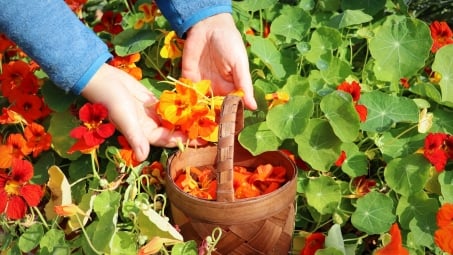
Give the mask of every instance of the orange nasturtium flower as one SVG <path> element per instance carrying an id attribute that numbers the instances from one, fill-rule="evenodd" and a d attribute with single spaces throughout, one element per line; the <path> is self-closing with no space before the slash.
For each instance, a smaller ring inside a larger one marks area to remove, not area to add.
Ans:
<path id="1" fill-rule="evenodd" d="M 10 219 L 16 220 L 24 217 L 28 206 L 37 206 L 40 202 L 44 192 L 42 186 L 35 184 L 30 184 L 29 182 L 34 173 L 32 164 L 28 161 L 24 160 L 14 160 L 12 164 L 11 171 L 9 174 L 0 173 L 0 213 L 6 213 L 6 216 Z"/>
<path id="2" fill-rule="evenodd" d="M 133 53 L 133 54 L 125 56 L 114 56 L 114 57 L 110 62 L 109 60 L 109 64 L 123 70 L 124 71 L 128 73 L 136 79 L 139 80 L 143 79 L 142 78 L 142 70 L 141 68 L 136 66 L 136 61 L 137 63 L 140 59 L 140 53 Z"/>
<path id="3" fill-rule="evenodd" d="M 163 58 L 168 58 L 173 60 L 174 59 L 179 58 L 182 56 L 182 52 L 184 43 L 183 39 L 178 38 L 175 31 L 171 31 L 166 34 L 164 41 L 164 45 L 161 49 L 160 52 L 160 56 Z"/>
<path id="4" fill-rule="evenodd" d="M 74 204 L 68 204 L 66 205 L 58 205 L 54 206 L 54 210 L 57 215 L 64 217 L 69 217 L 79 214 L 83 216 L 86 216 L 86 213 L 76 205 Z"/>
<path id="5" fill-rule="evenodd" d="M 374 254 L 377 255 L 390 255 L 388 254 L 397 255 L 409 255 L 409 253 L 407 249 L 403 247 L 401 233 L 397 223 L 394 223 L 391 227 L 389 231 L 391 238 L 390 242 L 383 247 L 378 249 Z"/>
<path id="6" fill-rule="evenodd" d="M 86 152 L 90 152 L 95 149 L 97 149 L 99 145 L 103 143 L 108 137 L 112 136 L 115 131 L 115 127 L 111 122 L 104 123 L 108 115 L 108 112 L 104 105 L 98 103 L 90 104 L 92 103 L 87 103 L 81 107 L 79 111 L 79 118 L 82 122 L 82 125 L 75 128 L 70 132 L 70 136 L 76 139 L 78 139 L 73 146 L 69 149 L 68 153 L 72 153 L 76 151 Z"/>
<path id="7" fill-rule="evenodd" d="M 37 157 L 42 151 L 50 150 L 52 138 L 50 134 L 45 131 L 44 127 L 37 123 L 33 122 L 25 127 L 24 132 L 25 139 L 27 140 L 27 146 L 32 150 L 33 156 L 33 157 Z"/>
<path id="8" fill-rule="evenodd" d="M 146 175 L 146 178 L 143 178 L 142 183 L 143 185 L 164 184 L 165 184 L 165 173 L 163 165 L 158 161 L 153 161 L 150 165 L 143 167 L 142 171 L 142 175 Z"/>
<path id="9" fill-rule="evenodd" d="M 430 28 L 431 36 L 433 40 L 433 44 L 431 48 L 431 53 L 435 53 L 443 46 L 453 43 L 453 32 L 445 21 L 434 21 L 430 24 Z"/>
<path id="10" fill-rule="evenodd" d="M 27 123 L 27 121 L 18 113 L 10 109 L 4 107 L 3 109 L 2 107 L 2 113 L 0 116 L 0 124 L 19 124 L 26 125 Z"/>
<path id="11" fill-rule="evenodd" d="M 137 161 L 134 153 L 131 147 L 124 136 L 121 135 L 117 137 L 118 142 L 121 147 L 121 149 L 119 149 L 119 158 L 123 161 L 126 166 L 130 167 L 134 167 L 140 164 L 140 161 Z"/>
<path id="12" fill-rule="evenodd" d="M 156 3 L 154 1 L 151 3 L 144 3 L 140 5 L 139 4 L 138 10 L 142 12 L 145 16 L 142 18 L 138 19 L 134 25 L 134 29 L 141 29 L 144 25 L 145 24 L 152 24 L 155 20 L 156 17 L 160 15 L 159 8 L 158 8 Z"/>
<path id="13" fill-rule="evenodd" d="M 5 144 L 0 144 L 0 168 L 7 168 L 11 167 L 12 163 L 15 159 L 22 159 L 31 153 L 31 149 L 27 146 L 27 142 L 22 134 L 17 133 L 13 133 L 8 136 Z"/>

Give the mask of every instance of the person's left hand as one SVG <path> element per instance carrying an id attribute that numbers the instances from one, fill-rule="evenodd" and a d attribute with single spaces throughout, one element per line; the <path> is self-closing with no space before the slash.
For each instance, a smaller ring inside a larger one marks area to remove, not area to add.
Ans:
<path id="1" fill-rule="evenodd" d="M 150 144 L 161 147 L 176 147 L 178 144 L 187 139 L 182 133 L 169 130 L 159 125 L 159 122 L 154 106 L 158 99 L 140 83 L 127 73 L 105 63 L 96 73 L 81 93 L 85 98 L 93 103 L 102 103 L 108 110 L 110 119 L 125 137 L 132 148 L 138 161 L 142 161 L 146 159 L 150 150 Z"/>
<path id="2" fill-rule="evenodd" d="M 184 46 L 182 60 L 182 76 L 196 82 L 204 79 L 211 80 L 214 94 L 219 95 L 225 95 L 236 90 L 242 90 L 244 93 L 244 102 L 246 107 L 253 110 L 258 107 L 254 98 L 252 81 L 250 75 L 248 58 L 244 43 L 240 34 L 236 27 L 232 16 L 228 13 L 221 13 L 213 16 L 199 22 L 192 27 L 187 32 L 187 37 Z"/>

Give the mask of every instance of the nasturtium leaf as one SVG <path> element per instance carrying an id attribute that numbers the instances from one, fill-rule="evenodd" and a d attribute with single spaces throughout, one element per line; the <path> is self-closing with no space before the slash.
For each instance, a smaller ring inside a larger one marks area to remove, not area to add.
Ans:
<path id="1" fill-rule="evenodd" d="M 453 172 L 451 171 L 443 171 L 443 172 L 439 174 L 438 178 L 440 185 L 443 201 L 446 203 L 453 203 Z"/>
<path id="2" fill-rule="evenodd" d="M 302 9 L 297 7 L 288 8 L 282 9 L 282 14 L 273 20 L 271 24 L 271 30 L 273 34 L 282 35 L 288 40 L 294 39 L 295 40 L 300 40 L 307 32 L 310 27 L 311 23 L 311 16 L 306 12 Z"/>
<path id="3" fill-rule="evenodd" d="M 71 187 L 65 175 L 61 169 L 57 166 L 53 164 L 48 170 L 49 179 L 47 183 L 47 187 L 49 188 L 51 194 L 49 202 L 46 204 L 44 209 L 47 219 L 53 219 L 57 216 L 54 210 L 54 206 L 59 205 L 67 205 L 72 203 Z"/>
<path id="4" fill-rule="evenodd" d="M 400 122 L 417 123 L 419 116 L 419 110 L 414 101 L 406 97 L 398 97 L 378 91 L 373 91 L 362 94 L 359 103 L 365 105 L 368 112 L 366 121 L 361 126 L 362 130 L 376 132 L 382 132 L 388 130 L 392 125 Z"/>
<path id="5" fill-rule="evenodd" d="M 408 239 L 407 243 L 409 247 L 413 247 L 422 246 L 426 247 L 430 249 L 434 249 L 434 232 L 438 228 L 435 221 L 436 215 L 432 214 L 433 215 L 428 215 L 424 218 L 413 218 L 410 222 L 409 227 L 411 232 L 408 233 Z"/>
<path id="6" fill-rule="evenodd" d="M 65 237 L 65 233 L 61 230 L 53 228 L 47 231 L 46 231 L 39 243 L 40 249 L 40 254 L 54 254 L 58 250 L 65 250 L 68 252 L 65 254 L 69 254 L 69 248 L 67 243 L 66 245 Z"/>
<path id="7" fill-rule="evenodd" d="M 341 151 L 341 142 L 337 136 L 336 136 L 327 120 L 317 119 L 310 119 L 308 124 L 303 133 L 298 135 L 294 138 L 298 146 L 298 153 L 300 157 L 312 167 L 317 170 L 323 171 L 327 171 L 337 159 Z"/>
<path id="8" fill-rule="evenodd" d="M 396 214 L 398 215 L 399 219 L 400 226 L 404 229 L 410 229 L 410 223 L 413 219 L 417 219 L 419 225 L 430 225 L 435 224 L 435 216 L 437 212 L 439 207 L 437 199 L 429 198 L 425 191 L 421 191 L 417 193 L 409 196 L 400 196 L 398 202 L 396 210 Z"/>
<path id="9" fill-rule="evenodd" d="M 349 175 L 348 176 L 352 177 L 356 177 L 360 176 L 365 175 L 368 173 L 369 163 L 366 155 L 362 152 L 356 152 L 358 153 L 351 154 L 347 154 L 346 158 L 341 167 L 343 172 L 344 172 Z"/>
<path id="10" fill-rule="evenodd" d="M 288 95 L 295 96 L 302 96 L 313 97 L 313 93 L 314 92 L 310 91 L 310 86 L 308 80 L 300 75 L 290 75 L 287 79 L 285 84 L 282 88 L 282 91 L 284 91 L 288 93 Z"/>
<path id="11" fill-rule="evenodd" d="M 98 218 L 99 219 L 93 232 L 91 238 L 93 244 L 98 251 L 102 251 L 106 252 L 109 251 L 109 245 L 116 231 L 116 227 L 118 218 L 118 209 L 120 205 L 121 196 L 118 192 L 114 191 L 104 191 L 97 195 L 94 199 L 93 204 L 93 208 Z"/>
<path id="12" fill-rule="evenodd" d="M 234 3 L 242 9 L 246 11 L 253 12 L 264 9 L 270 8 L 277 4 L 278 0 L 243 0 L 245 1 L 236 2 L 232 2 Z"/>
<path id="13" fill-rule="evenodd" d="M 433 100 L 435 102 L 440 103 L 442 100 L 442 96 L 438 88 L 440 86 L 436 86 L 431 83 L 424 82 L 426 83 L 418 83 L 413 86 L 412 86 L 408 89 L 413 93 L 414 93 L 423 97 L 426 97 Z"/>
<path id="14" fill-rule="evenodd" d="M 78 122 L 75 116 L 68 112 L 54 112 L 51 116 L 48 132 L 52 137 L 52 147 L 55 152 L 61 157 L 66 158 L 70 160 L 74 160 L 78 158 L 81 154 L 79 152 L 75 152 L 72 154 L 68 154 L 67 152 L 72 145 L 74 144 L 75 140 L 69 136 L 71 130 L 78 126 Z"/>
<path id="15" fill-rule="evenodd" d="M 137 250 L 136 244 L 136 240 L 137 238 L 135 234 L 129 231 L 119 231 L 114 234 L 111 244 L 110 251 L 111 255 L 133 254 L 135 254 Z"/>
<path id="16" fill-rule="evenodd" d="M 121 199 L 121 195 L 118 192 L 114 191 L 103 191 L 95 197 L 93 204 L 93 208 L 96 213 L 98 216 L 102 217 L 102 215 L 111 211 L 115 211 L 119 208 Z"/>
<path id="17" fill-rule="evenodd" d="M 277 48 L 269 39 L 256 36 L 247 36 L 247 41 L 251 44 L 250 48 L 251 52 L 257 56 L 271 72 L 276 79 L 282 79 L 287 74 L 282 64 L 282 56 L 281 52 L 279 52 Z"/>
<path id="18" fill-rule="evenodd" d="M 357 199 L 357 207 L 356 211 L 352 214 L 351 219 L 352 225 L 359 230 L 364 232 L 368 234 L 377 234 L 385 232 L 389 230 L 391 226 L 395 221 L 396 217 L 393 213 L 394 204 L 391 198 L 383 194 L 376 191 L 371 191 L 361 198 Z"/>
<path id="19" fill-rule="evenodd" d="M 422 190 L 428 180 L 430 171 L 431 164 L 426 160 L 422 154 L 411 154 L 403 158 L 396 158 L 390 161 L 387 165 L 384 171 L 384 176 L 389 187 L 398 193 L 404 195 L 408 196 Z"/>
<path id="20" fill-rule="evenodd" d="M 378 147 L 382 153 L 385 161 L 389 161 L 395 158 L 404 157 L 415 152 L 424 145 L 425 134 L 420 134 L 416 133 L 409 136 L 401 136 L 399 135 L 410 127 L 405 127 L 400 129 L 392 129 L 391 131 L 385 132 L 379 137 L 377 137 L 375 143 Z M 413 131 L 416 132 L 416 130 Z"/>
<path id="21" fill-rule="evenodd" d="M 443 132 L 453 134 L 453 118 L 451 118 L 451 111 L 447 109 L 438 108 L 433 111 L 434 118 L 433 119 L 433 125 L 431 131 L 432 132 Z"/>
<path id="22" fill-rule="evenodd" d="M 342 0 L 341 3 L 341 9 L 346 10 L 361 10 L 367 14 L 373 16 L 379 12 L 384 10 L 386 2 L 386 0 L 364 0 L 360 1 L 354 0 Z"/>
<path id="23" fill-rule="evenodd" d="M 137 226 L 140 231 L 140 233 L 149 237 L 158 236 L 164 238 L 178 240 L 182 241 L 183 239 L 182 235 L 168 222 L 168 219 L 166 219 L 160 215 L 152 208 L 143 204 L 140 211 L 137 216 Z"/>
<path id="24" fill-rule="evenodd" d="M 111 40 L 114 45 L 115 51 L 118 56 L 124 56 L 139 52 L 154 44 L 159 34 L 153 30 L 137 30 L 133 28 L 130 28 L 123 31 L 117 35 Z"/>
<path id="25" fill-rule="evenodd" d="M 350 10 L 348 9 L 343 12 L 336 15 L 331 18 L 330 23 L 333 27 L 342 28 L 348 27 L 350 26 L 362 24 L 368 22 L 369 22 L 374 18 L 360 10 Z"/>
<path id="26" fill-rule="evenodd" d="M 198 248 L 196 242 L 193 240 L 192 240 L 182 243 L 175 244 L 172 248 L 171 253 L 173 255 L 198 255 Z"/>
<path id="27" fill-rule="evenodd" d="M 416 19 L 403 16 L 394 16 L 388 17 L 382 25 L 377 27 L 374 37 L 370 40 L 369 45 L 371 55 L 376 60 L 374 70 L 377 79 L 384 81 L 398 82 L 400 78 L 415 75 L 418 70 L 425 66 L 425 61 L 428 57 L 430 52 L 432 41 L 429 28 L 426 23 Z"/>
<path id="28" fill-rule="evenodd" d="M 305 189 L 305 195 L 307 199 L 308 204 L 315 208 L 319 213 L 323 215 L 330 214 L 334 213 L 335 209 L 338 205 L 341 198 L 341 191 L 340 187 L 336 181 L 332 177 L 326 176 L 320 176 L 320 177 L 309 179 L 307 186 Z"/>
<path id="29" fill-rule="evenodd" d="M 270 109 L 268 113 L 266 122 L 269 129 L 277 136 L 282 140 L 295 137 L 298 134 L 302 133 L 306 126 L 313 112 L 314 105 L 312 99 L 308 97 L 302 96 L 297 96 L 293 97 L 290 97 L 290 99 L 287 103 L 276 106 Z"/>
<path id="30" fill-rule="evenodd" d="M 74 102 L 77 97 L 74 93 L 66 92 L 58 87 L 52 82 L 50 80 L 46 80 L 41 88 L 41 92 L 46 103 L 53 111 L 58 112 L 63 112 L 69 109 L 70 105 Z"/>
<path id="31" fill-rule="evenodd" d="M 241 145 L 254 155 L 257 155 L 267 151 L 277 150 L 281 142 L 275 134 L 271 130 L 267 125 L 267 122 L 261 122 L 259 123 L 253 124 L 245 127 L 240 133 L 238 137 L 238 141 L 239 141 Z"/>
<path id="32" fill-rule="evenodd" d="M 334 132 L 339 139 L 344 142 L 352 142 L 358 137 L 359 133 L 360 123 L 358 114 L 354 107 L 351 96 L 345 92 L 339 91 L 333 91 L 333 92 L 323 97 L 320 103 L 321 109 L 328 120 Z"/>
<path id="33" fill-rule="evenodd" d="M 337 57 L 329 56 L 331 55 L 326 55 L 325 59 L 324 57 L 319 60 L 325 60 L 325 66 L 324 68 L 320 68 L 320 73 L 322 77 L 327 83 L 332 84 L 339 84 L 352 74 L 351 65 L 343 60 Z M 320 63 L 319 61 L 318 64 Z"/>
<path id="34" fill-rule="evenodd" d="M 43 225 L 39 223 L 35 223 L 25 230 L 24 232 L 19 238 L 18 244 L 21 251 L 27 253 L 29 252 L 39 245 L 39 243 L 44 234 L 44 230 Z"/>
<path id="35" fill-rule="evenodd" d="M 328 248 L 324 248 L 317 250 L 315 254 L 318 255 L 342 255 L 346 254 L 342 251 L 336 248 L 330 247 L 326 247 Z"/>
<path id="36" fill-rule="evenodd" d="M 453 45 L 447 45 L 440 48 L 436 53 L 434 61 L 432 67 L 433 71 L 439 72 L 441 76 L 441 79 L 439 83 L 441 90 L 442 97 L 442 102 L 445 102 L 448 106 L 453 106 L 453 90 L 451 86 L 453 79 L 453 61 L 451 57 L 453 53 Z"/>
<path id="37" fill-rule="evenodd" d="M 345 246 L 344 245 L 344 241 L 341 229 L 341 226 L 338 224 L 334 224 L 329 230 L 326 237 L 325 242 L 325 247 L 328 248 L 334 248 L 340 251 L 342 252 L 339 254 L 346 254 Z"/>
<path id="38" fill-rule="evenodd" d="M 331 55 L 331 51 L 340 47 L 343 41 L 340 32 L 336 29 L 332 28 L 323 26 L 316 29 L 312 34 L 310 41 L 310 51 L 306 55 L 307 60 L 315 64 L 317 63 L 321 56 L 327 53 Z"/>

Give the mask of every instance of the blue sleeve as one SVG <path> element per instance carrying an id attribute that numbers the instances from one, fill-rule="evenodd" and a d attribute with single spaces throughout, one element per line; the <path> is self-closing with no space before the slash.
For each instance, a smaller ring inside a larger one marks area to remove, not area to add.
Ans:
<path id="1" fill-rule="evenodd" d="M 84 25 L 68 7 L 63 0 L 0 0 L 0 31 L 4 33 L 32 58 L 37 62 L 55 84 L 64 90 L 79 94 L 102 64 L 112 57 L 107 47 L 97 35 Z"/>
<path id="2" fill-rule="evenodd" d="M 171 26 L 176 32 L 179 37 L 183 37 L 183 36 L 187 30 L 198 22 L 208 17 L 221 13 L 232 13 L 232 7 L 231 0 L 156 0 L 156 3 L 163 14 L 169 22 Z"/>

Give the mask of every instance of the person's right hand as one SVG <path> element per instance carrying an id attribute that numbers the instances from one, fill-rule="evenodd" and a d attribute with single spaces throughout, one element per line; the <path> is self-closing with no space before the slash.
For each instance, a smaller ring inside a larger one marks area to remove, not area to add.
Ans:
<path id="1" fill-rule="evenodd" d="M 97 72 L 82 91 L 82 95 L 88 100 L 93 103 L 102 103 L 108 110 L 110 119 L 125 137 L 134 151 L 137 160 L 142 161 L 146 159 L 150 150 L 150 144 L 161 147 L 176 147 L 178 144 L 186 139 L 180 132 L 174 132 L 160 126 L 156 112 L 153 106 L 159 100 L 139 82 L 131 76 L 125 72 L 108 64 L 104 64 Z"/>

